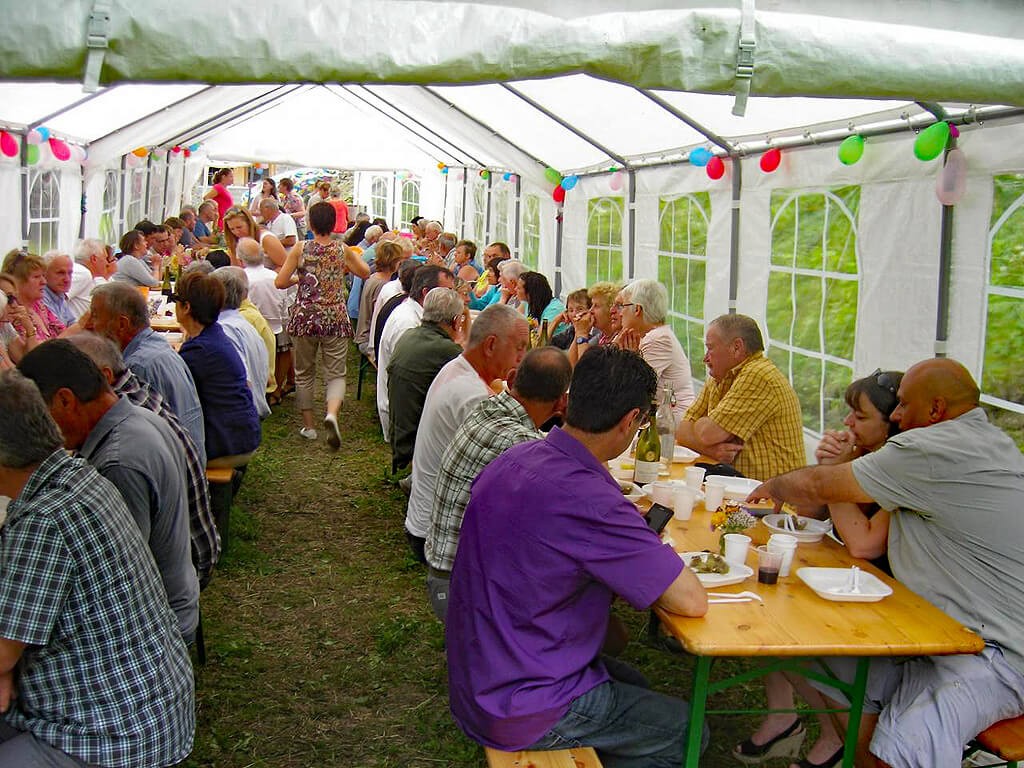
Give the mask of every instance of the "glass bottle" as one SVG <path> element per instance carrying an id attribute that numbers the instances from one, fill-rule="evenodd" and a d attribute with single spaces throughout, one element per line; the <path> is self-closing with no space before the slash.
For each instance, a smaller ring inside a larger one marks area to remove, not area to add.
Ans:
<path id="1" fill-rule="evenodd" d="M 164 268 L 162 285 L 161 286 L 161 292 L 163 296 L 171 296 L 172 292 L 171 279 L 171 272 L 170 265 Z"/>
<path id="2" fill-rule="evenodd" d="M 658 434 L 657 416 L 652 412 L 649 424 L 640 431 L 636 448 L 635 458 L 634 481 L 639 485 L 644 485 L 656 481 L 661 467 L 660 457 L 661 453 L 661 446 Z"/>
<path id="3" fill-rule="evenodd" d="M 672 408 L 673 392 L 669 385 L 663 387 L 662 399 L 656 414 L 662 462 L 666 467 L 670 467 L 674 455 L 676 426 L 674 413 Z"/>
<path id="4" fill-rule="evenodd" d="M 542 347 L 548 346 L 550 344 L 549 337 L 549 331 L 548 320 L 544 319 L 541 324 L 541 328 L 537 346 Z"/>

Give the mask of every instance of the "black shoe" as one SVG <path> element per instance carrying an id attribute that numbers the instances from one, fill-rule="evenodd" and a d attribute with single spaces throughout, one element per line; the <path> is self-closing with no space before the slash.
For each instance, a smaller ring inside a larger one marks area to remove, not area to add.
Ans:
<path id="1" fill-rule="evenodd" d="M 757 765 L 771 758 L 786 757 L 793 757 L 798 753 L 806 734 L 801 722 L 798 717 L 791 726 L 764 744 L 755 745 L 750 738 L 735 746 L 732 752 L 733 756 L 742 763 L 749 765 Z"/>

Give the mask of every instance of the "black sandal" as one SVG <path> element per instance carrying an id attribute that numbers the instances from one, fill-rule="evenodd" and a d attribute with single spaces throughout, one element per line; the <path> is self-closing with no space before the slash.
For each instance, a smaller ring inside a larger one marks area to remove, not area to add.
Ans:
<path id="1" fill-rule="evenodd" d="M 749 738 L 734 747 L 732 753 L 735 758 L 744 764 L 757 765 L 771 758 L 784 757 L 793 757 L 798 753 L 806 733 L 798 717 L 791 726 L 764 744 L 759 745 L 755 744 Z"/>
<path id="2" fill-rule="evenodd" d="M 801 768 L 833 768 L 841 764 L 845 746 L 840 746 L 831 756 L 821 763 L 816 763 L 812 762 L 805 757 L 800 759 L 796 764 Z"/>

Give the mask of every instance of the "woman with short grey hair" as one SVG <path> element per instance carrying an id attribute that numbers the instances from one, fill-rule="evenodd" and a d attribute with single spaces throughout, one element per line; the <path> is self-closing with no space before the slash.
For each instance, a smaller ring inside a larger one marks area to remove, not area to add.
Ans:
<path id="1" fill-rule="evenodd" d="M 671 388 L 673 400 L 673 412 L 678 423 L 695 399 L 690 364 L 679 342 L 671 328 L 666 324 L 669 302 L 667 288 L 653 279 L 639 279 L 625 286 L 620 292 L 611 308 L 620 318 L 622 329 L 615 341 L 619 346 L 638 351 L 658 375 L 659 398 L 665 387 Z"/>
<path id="2" fill-rule="evenodd" d="M 530 270 L 524 263 L 518 260 L 510 259 L 502 262 L 498 269 L 500 276 L 500 303 L 519 309 L 521 304 L 518 294 L 518 281 L 522 274 Z"/>

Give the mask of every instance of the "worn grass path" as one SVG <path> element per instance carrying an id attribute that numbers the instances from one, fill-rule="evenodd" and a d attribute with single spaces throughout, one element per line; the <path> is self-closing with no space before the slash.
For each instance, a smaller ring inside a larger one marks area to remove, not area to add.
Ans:
<path id="1" fill-rule="evenodd" d="M 387 478 L 391 456 L 377 429 L 371 376 L 364 384 L 362 401 L 355 400 L 356 358 L 350 358 L 349 395 L 342 412 L 343 450 L 329 452 L 322 431 L 317 444 L 301 438 L 293 396 L 264 423 L 264 443 L 252 462 L 232 514 L 230 550 L 201 598 L 209 661 L 197 671 L 197 728 L 195 750 L 185 766 L 209 768 L 283 768 L 484 766 L 483 751 L 463 736 L 449 717 L 442 630 L 426 603 L 423 571 L 409 556 L 403 533 L 405 497 Z M 623 657 L 640 668 L 659 689 L 686 697 L 691 666 L 686 659 L 647 647 L 641 640 L 646 617 L 621 606 L 616 610 L 633 630 L 634 640 Z M 701 764 L 713 768 L 737 765 L 727 752 L 748 731 L 750 720 L 721 718 L 712 720 L 712 744 Z M 730 696 L 717 697 L 716 706 L 735 708 L 762 702 L 759 685 L 755 684 Z"/>

